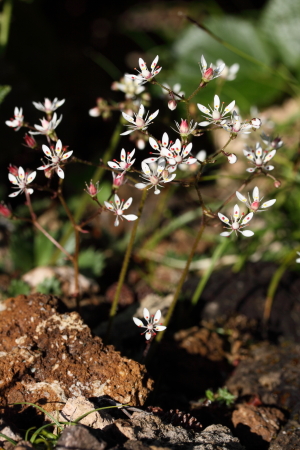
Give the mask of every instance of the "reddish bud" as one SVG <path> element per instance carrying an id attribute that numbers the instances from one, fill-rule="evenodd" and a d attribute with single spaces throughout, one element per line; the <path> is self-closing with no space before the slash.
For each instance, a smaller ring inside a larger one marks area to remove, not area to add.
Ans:
<path id="1" fill-rule="evenodd" d="M 259 204 L 261 204 L 257 201 L 253 201 L 255 202 L 252 202 L 251 206 L 251 210 L 253 211 L 257 211 L 258 207 L 259 209 Z"/>
<path id="2" fill-rule="evenodd" d="M 189 127 L 187 121 L 182 119 L 181 122 L 179 129 L 180 134 L 187 134 L 189 131 Z"/>
<path id="3" fill-rule="evenodd" d="M 89 187 L 86 183 L 86 185 L 87 189 L 85 190 L 92 198 L 97 196 L 98 192 L 99 192 L 98 187 L 99 182 L 97 182 L 95 186 L 92 181 L 91 179 Z"/>
<path id="4" fill-rule="evenodd" d="M 127 180 L 126 179 L 124 174 L 116 175 L 116 173 L 112 172 L 113 180 L 113 184 L 112 188 L 116 190 L 117 189 L 119 189 L 119 187 L 126 183 Z"/>
<path id="5" fill-rule="evenodd" d="M 12 214 L 8 207 L 2 202 L 1 201 L 0 208 L 0 214 L 5 217 L 9 218 Z"/>
<path id="6" fill-rule="evenodd" d="M 13 174 L 14 176 L 18 176 L 18 167 L 16 166 L 14 166 L 10 164 L 8 168 L 9 173 Z"/>
<path id="7" fill-rule="evenodd" d="M 213 68 L 211 67 L 207 69 L 204 73 L 202 79 L 205 82 L 209 82 L 213 77 Z"/>
<path id="8" fill-rule="evenodd" d="M 277 188 L 279 188 L 281 186 L 281 182 L 278 180 L 277 179 L 274 183 L 274 187 Z"/>
<path id="9" fill-rule="evenodd" d="M 23 138 L 25 142 L 25 145 L 30 148 L 34 149 L 37 148 L 37 143 L 35 139 L 31 136 L 27 134 L 25 134 Z"/>

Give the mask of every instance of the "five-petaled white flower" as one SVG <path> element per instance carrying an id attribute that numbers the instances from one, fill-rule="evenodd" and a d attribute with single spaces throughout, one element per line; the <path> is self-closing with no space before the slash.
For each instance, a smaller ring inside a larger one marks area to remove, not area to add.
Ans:
<path id="1" fill-rule="evenodd" d="M 263 169 L 269 171 L 273 170 L 274 166 L 270 165 L 266 165 L 266 163 L 270 161 L 275 155 L 276 153 L 276 149 L 273 150 L 269 152 L 268 150 L 263 151 L 262 148 L 258 142 L 256 146 L 255 150 L 248 147 L 246 147 L 248 148 L 243 150 L 244 155 L 253 163 L 255 167 L 246 169 L 246 171 L 252 173 L 256 171 L 258 169 Z"/>
<path id="2" fill-rule="evenodd" d="M 226 121 L 222 122 L 221 125 L 226 131 L 231 133 L 233 135 L 237 135 L 238 133 L 242 133 L 249 134 L 252 127 L 251 124 L 244 122 L 243 124 L 240 120 L 239 116 L 235 110 L 234 110 L 232 114 L 231 121 L 226 122 Z"/>
<path id="3" fill-rule="evenodd" d="M 226 231 L 221 233 L 220 235 L 226 237 L 230 235 L 234 231 L 237 236 L 237 231 L 244 235 L 244 236 L 249 237 L 254 235 L 254 233 L 250 230 L 241 231 L 241 228 L 244 228 L 252 218 L 253 216 L 253 212 L 251 212 L 244 217 L 244 212 L 240 217 L 240 209 L 238 205 L 236 204 L 233 211 L 233 216 L 231 219 L 231 224 L 229 219 L 224 215 L 222 213 L 218 213 L 219 219 L 226 224 L 230 226 L 228 227 L 224 227 L 232 231 L 228 232 Z"/>
<path id="4" fill-rule="evenodd" d="M 153 138 L 149 136 L 149 142 L 152 148 L 156 151 L 155 153 L 151 152 L 149 153 L 155 155 L 152 157 L 148 158 L 143 161 L 147 163 L 147 164 L 152 163 L 156 161 L 161 158 L 163 158 L 167 159 L 172 158 L 172 152 L 170 151 L 170 147 L 172 144 L 172 140 L 170 143 L 168 134 L 165 132 L 162 137 L 162 141 L 157 141 Z"/>
<path id="5" fill-rule="evenodd" d="M 180 139 L 176 139 L 175 143 L 172 145 L 170 149 L 172 153 L 172 158 L 169 158 L 168 161 L 169 165 L 173 166 L 175 166 L 168 169 L 172 171 L 176 170 L 178 164 L 185 163 L 183 164 L 191 165 L 197 162 L 197 158 L 189 156 L 190 153 L 192 149 L 192 143 L 190 143 L 186 146 L 184 145 L 182 146 Z"/>
<path id="6" fill-rule="evenodd" d="M 126 153 L 124 148 L 123 150 L 122 148 L 120 156 L 121 161 L 119 162 L 114 159 L 113 161 L 108 161 L 108 166 L 114 169 L 123 171 L 123 173 L 131 168 L 135 161 L 135 159 L 131 160 L 135 153 L 135 149 L 130 153 L 128 152 L 126 157 Z"/>
<path id="7" fill-rule="evenodd" d="M 23 193 L 25 190 L 30 195 L 35 191 L 31 188 L 27 188 L 28 183 L 29 184 L 35 179 L 36 175 L 36 171 L 29 173 L 31 174 L 25 173 L 24 169 L 20 166 L 16 175 L 12 174 L 14 173 L 9 173 L 8 176 L 10 182 L 15 185 L 14 188 L 19 190 L 9 195 L 9 197 L 16 197 L 19 193 Z"/>
<path id="8" fill-rule="evenodd" d="M 240 192 L 236 191 L 236 195 L 239 200 L 247 205 L 251 212 L 260 212 L 273 205 L 276 201 L 276 199 L 268 200 L 270 201 L 264 202 L 261 206 L 260 204 L 263 198 L 264 197 L 260 198 L 259 194 L 259 190 L 257 186 L 253 189 L 252 198 L 253 196 L 253 200 L 252 202 L 249 193 L 248 194 L 248 199 L 241 194 Z M 263 209 L 258 209 L 261 208 Z"/>
<path id="9" fill-rule="evenodd" d="M 40 103 L 42 102 L 36 103 L 38 102 L 32 102 L 36 109 L 37 109 L 46 113 L 47 114 L 52 114 L 56 109 L 64 104 L 65 100 L 66 99 L 59 100 L 56 98 L 52 101 L 47 98 L 44 99 L 44 104 Z"/>
<path id="10" fill-rule="evenodd" d="M 140 85 L 138 80 L 134 79 L 132 79 L 130 74 L 125 74 L 125 76 L 118 82 L 116 81 L 112 83 L 111 88 L 112 90 L 116 91 L 118 90 L 124 93 L 126 99 L 130 99 L 135 97 L 140 94 L 145 90 L 145 87 L 144 87 Z"/>
<path id="11" fill-rule="evenodd" d="M 127 135 L 137 130 L 143 130 L 147 129 L 159 112 L 159 109 L 148 117 L 149 111 L 147 114 L 144 120 L 143 117 L 145 112 L 145 108 L 141 103 L 139 110 L 137 114 L 135 114 L 135 119 L 127 114 L 123 112 L 122 111 L 123 118 L 132 124 L 133 125 L 126 125 L 130 128 L 127 132 L 121 133 L 121 135 Z"/>
<path id="12" fill-rule="evenodd" d="M 209 68 L 207 68 L 207 64 L 205 59 L 203 55 L 201 57 L 200 68 L 202 75 L 202 80 L 205 84 L 212 80 L 220 76 L 221 73 L 225 67 L 225 63 L 220 64 L 220 66 L 214 68 L 212 64 L 211 63 Z"/>
<path id="13" fill-rule="evenodd" d="M 14 112 L 14 118 L 5 122 L 7 126 L 12 127 L 10 128 L 15 128 L 15 131 L 17 131 L 22 127 L 24 119 L 23 113 L 23 109 L 21 108 L 15 107 Z"/>
<path id="14" fill-rule="evenodd" d="M 157 55 L 153 61 L 151 65 L 151 71 L 149 71 L 145 62 L 142 58 L 139 58 L 139 61 L 140 71 L 136 69 L 138 71 L 139 75 L 126 74 L 125 76 L 129 77 L 133 80 L 137 80 L 141 85 L 146 83 L 146 82 L 151 80 L 161 71 L 162 67 L 157 66 L 157 61 L 158 63 L 159 56 Z"/>
<path id="15" fill-rule="evenodd" d="M 230 81 L 234 80 L 236 77 L 236 75 L 240 67 L 238 63 L 234 63 L 233 65 L 229 67 L 226 64 L 220 76 L 220 78 Z M 219 58 L 216 62 L 216 66 L 220 66 L 225 63 L 220 59 Z"/>
<path id="16" fill-rule="evenodd" d="M 162 187 L 160 183 L 165 183 L 170 182 L 176 177 L 176 173 L 170 176 L 169 170 L 164 168 L 166 167 L 159 165 L 156 169 L 151 170 L 148 164 L 142 161 L 142 165 L 143 175 L 140 176 L 147 182 L 145 183 L 138 183 L 134 186 L 139 189 L 143 189 L 149 186 L 149 190 L 154 186 L 154 194 L 160 194 L 158 187 Z"/>
<path id="17" fill-rule="evenodd" d="M 266 135 L 264 132 L 262 132 L 261 137 L 262 140 L 267 147 L 266 149 L 267 151 L 275 149 L 276 150 L 282 147 L 283 146 L 283 142 L 281 138 L 279 137 L 274 138 L 271 136 Z"/>
<path id="18" fill-rule="evenodd" d="M 103 202 L 108 210 L 113 212 L 116 216 L 115 223 L 114 221 L 114 226 L 118 226 L 120 222 L 119 223 L 119 218 L 123 219 L 124 218 L 129 221 L 133 221 L 137 219 L 139 217 L 133 214 L 125 215 L 122 212 L 129 208 L 132 203 L 132 197 L 130 198 L 124 203 L 124 200 L 121 201 L 118 195 L 116 193 L 114 196 L 114 203 L 111 201 L 110 203 L 106 201 Z"/>
<path id="19" fill-rule="evenodd" d="M 209 104 L 209 109 L 204 106 L 201 104 L 197 104 L 198 107 L 200 111 L 204 114 L 208 116 L 208 120 L 198 123 L 198 125 L 203 126 L 207 126 L 211 124 L 217 124 L 221 122 L 225 119 L 228 118 L 228 113 L 229 115 L 235 105 L 235 101 L 234 100 L 229 104 L 228 104 L 225 108 L 223 103 L 220 109 L 220 100 L 218 95 L 214 95 L 214 110 Z"/>
<path id="20" fill-rule="evenodd" d="M 166 329 L 167 327 L 162 325 L 158 325 L 158 323 L 161 317 L 161 311 L 159 310 L 154 314 L 156 315 L 150 315 L 150 313 L 147 308 L 144 308 L 144 317 L 147 323 L 146 326 L 140 319 L 133 317 L 134 324 L 135 323 L 138 327 L 145 328 L 147 329 L 142 333 L 140 334 L 145 334 L 145 336 L 146 340 L 150 340 L 152 336 L 155 336 L 157 331 L 162 331 Z"/>
<path id="21" fill-rule="evenodd" d="M 40 119 L 41 123 L 41 125 L 37 125 L 35 124 L 34 126 L 37 131 L 29 131 L 30 134 L 40 134 L 48 136 L 51 138 L 51 136 L 56 128 L 60 123 L 62 119 L 62 114 L 59 119 L 57 119 L 57 115 L 58 114 L 54 113 L 52 119 L 49 121 L 44 118 Z"/>
<path id="22" fill-rule="evenodd" d="M 64 180 L 64 172 L 60 166 L 62 163 L 72 155 L 73 151 L 69 151 L 65 154 L 63 149 L 61 140 L 58 140 L 56 144 L 55 149 L 47 147 L 46 145 L 42 145 L 42 147 L 43 151 L 47 158 L 52 163 L 38 167 L 37 170 L 46 170 L 52 167 L 60 178 Z"/>

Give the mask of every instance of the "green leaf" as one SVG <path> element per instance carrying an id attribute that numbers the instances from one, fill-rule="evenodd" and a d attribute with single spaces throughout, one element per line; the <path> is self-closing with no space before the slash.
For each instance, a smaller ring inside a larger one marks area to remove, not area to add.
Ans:
<path id="1" fill-rule="evenodd" d="M 94 249 L 94 248 L 91 247 L 87 249 L 80 252 L 79 257 L 79 261 L 78 261 L 80 269 L 87 270 L 91 271 L 93 275 L 98 276 L 100 276 L 105 266 L 105 257 L 103 253 Z"/>
<path id="2" fill-rule="evenodd" d="M 0 85 L 0 104 L 2 103 L 4 99 L 8 94 L 11 90 L 11 87 L 7 85 Z"/>

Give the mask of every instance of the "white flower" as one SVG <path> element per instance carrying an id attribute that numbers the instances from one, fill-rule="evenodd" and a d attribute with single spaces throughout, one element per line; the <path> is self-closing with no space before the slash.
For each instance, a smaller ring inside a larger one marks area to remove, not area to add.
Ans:
<path id="1" fill-rule="evenodd" d="M 228 155 L 227 158 L 229 163 L 231 164 L 235 164 L 237 160 L 237 156 L 233 153 L 232 153 Z"/>
<path id="2" fill-rule="evenodd" d="M 14 128 L 15 128 L 15 131 L 17 131 L 22 127 L 24 119 L 23 113 L 23 109 L 21 108 L 15 107 L 14 112 L 14 118 L 5 122 L 7 126 Z"/>
<path id="3" fill-rule="evenodd" d="M 113 212 L 116 216 L 115 223 L 114 221 L 114 226 L 118 226 L 120 222 L 119 223 L 119 218 L 123 219 L 124 218 L 129 221 L 133 221 L 137 219 L 139 217 L 133 214 L 125 215 L 122 212 L 129 208 L 132 203 L 132 197 L 130 198 L 124 203 L 124 200 L 121 201 L 118 195 L 116 193 L 114 196 L 114 202 L 116 203 L 104 201 L 104 203 L 107 209 Z"/>
<path id="4" fill-rule="evenodd" d="M 244 213 L 240 217 L 240 210 L 238 205 L 236 204 L 233 211 L 233 218 L 231 218 L 231 224 L 229 219 L 224 215 L 222 213 L 218 213 L 219 219 L 226 224 L 230 226 L 228 227 L 224 227 L 232 231 L 228 232 L 223 232 L 219 235 L 226 237 L 230 235 L 234 231 L 237 236 L 237 231 L 247 237 L 253 236 L 254 234 L 253 232 L 249 230 L 241 231 L 241 228 L 244 228 L 252 218 L 253 216 L 253 212 L 251 212 L 244 217 Z"/>
<path id="5" fill-rule="evenodd" d="M 161 325 L 157 325 L 161 317 L 161 311 L 159 310 L 153 315 L 150 316 L 150 314 L 147 308 L 144 308 L 144 312 L 143 310 L 145 320 L 146 320 L 147 324 L 145 326 L 143 323 L 140 319 L 133 317 L 133 321 L 137 326 L 142 328 L 146 328 L 145 332 L 144 332 L 140 334 L 145 334 L 145 336 L 146 340 L 150 340 L 151 337 L 156 335 L 156 332 L 165 330 L 168 327 Z"/>
<path id="6" fill-rule="evenodd" d="M 165 132 L 162 137 L 162 141 L 157 141 L 153 138 L 149 136 L 149 142 L 152 148 L 156 151 L 153 155 L 157 155 L 158 156 L 151 157 L 144 160 L 147 164 L 152 163 L 156 161 L 161 158 L 163 158 L 167 159 L 172 158 L 172 152 L 170 151 L 170 147 L 172 144 L 172 140 L 170 143 L 168 134 Z"/>
<path id="7" fill-rule="evenodd" d="M 231 81 L 235 79 L 236 77 L 236 75 L 240 67 L 238 63 L 236 63 L 229 67 L 226 64 L 220 76 L 220 77 L 228 81 Z M 216 66 L 220 66 L 225 63 L 220 59 L 219 58 L 216 62 Z"/>
<path id="8" fill-rule="evenodd" d="M 187 120 L 181 119 L 181 123 L 175 122 L 177 129 L 176 131 L 173 127 L 172 129 L 176 132 L 179 133 L 181 137 L 185 140 L 189 134 L 195 134 L 194 131 L 197 126 L 197 122 L 196 121 L 193 125 L 193 120 L 191 120 L 189 124 L 188 124 Z"/>
<path id="9" fill-rule="evenodd" d="M 139 74 L 140 75 L 136 75 L 126 74 L 125 76 L 129 77 L 133 80 L 137 80 L 140 84 L 143 84 L 151 80 L 161 71 L 162 67 L 157 66 L 157 61 L 158 63 L 159 56 L 157 55 L 153 61 L 151 65 L 151 71 L 149 71 L 145 62 L 142 58 L 139 58 L 139 61 L 140 71 L 137 70 Z"/>
<path id="10" fill-rule="evenodd" d="M 158 115 L 159 111 L 159 109 L 148 117 L 148 112 L 144 120 L 143 117 L 145 112 L 145 108 L 141 103 L 139 110 L 137 114 L 135 114 L 135 119 L 127 114 L 123 112 L 122 111 L 123 118 L 132 124 L 127 126 L 131 129 L 123 133 L 120 134 L 123 135 L 127 135 L 137 130 L 144 130 L 148 128 L 148 127 L 152 122 L 154 118 Z"/>
<path id="11" fill-rule="evenodd" d="M 296 263 L 300 263 L 300 258 L 297 258 L 296 261 Z M 300 252 L 298 252 L 297 253 L 300 257 Z"/>
<path id="12" fill-rule="evenodd" d="M 44 104 L 35 102 L 32 102 L 36 109 L 37 109 L 46 113 L 46 114 L 50 114 L 56 110 L 59 107 L 64 104 L 65 100 L 66 99 L 60 100 L 59 101 L 56 97 L 52 102 L 47 98 L 44 99 Z"/>
<path id="13" fill-rule="evenodd" d="M 276 150 L 282 147 L 283 146 L 283 142 L 280 137 L 274 138 L 271 136 L 266 135 L 264 132 L 262 132 L 261 137 L 261 138 L 266 146 L 267 146 L 266 150 L 271 150 L 275 149 Z"/>
<path id="14" fill-rule="evenodd" d="M 168 163 L 172 166 L 176 166 L 171 170 L 173 171 L 176 169 L 177 165 L 183 163 L 189 165 L 191 165 L 197 162 L 197 158 L 196 158 L 189 156 L 190 153 L 192 149 L 192 143 L 190 143 L 186 146 L 184 145 L 182 146 L 180 139 L 176 139 L 175 143 L 171 146 L 170 150 L 172 154 L 172 158 L 168 158 Z"/>
<path id="15" fill-rule="evenodd" d="M 270 161 L 275 155 L 276 153 L 276 149 L 273 150 L 269 152 L 267 150 L 263 151 L 262 148 L 258 142 L 256 145 L 256 149 L 254 150 L 248 147 L 246 147 L 248 148 L 243 150 L 244 155 L 253 163 L 255 167 L 246 169 L 248 173 L 249 172 L 252 173 L 256 171 L 258 169 L 263 169 L 269 171 L 273 170 L 274 166 L 270 165 L 266 165 L 266 163 Z"/>
<path id="16" fill-rule="evenodd" d="M 276 201 L 276 199 L 273 199 L 263 203 L 261 206 L 260 203 L 264 197 L 260 198 L 259 195 L 259 191 L 258 187 L 253 188 L 252 198 L 253 196 L 253 201 L 251 201 L 249 193 L 248 194 L 248 199 L 241 194 L 241 193 L 237 191 L 236 194 L 237 198 L 242 202 L 245 203 L 252 213 L 253 212 L 260 212 L 273 205 Z M 263 209 L 258 209 L 261 208 Z"/>
<path id="17" fill-rule="evenodd" d="M 231 133 L 232 135 L 236 135 L 239 133 L 249 134 L 250 133 L 253 126 L 251 123 L 244 122 L 244 123 L 241 122 L 239 116 L 236 111 L 233 111 L 231 121 L 230 121 L 226 123 L 226 121 L 222 122 L 221 121 L 221 126 L 227 131 Z"/>
<path id="18" fill-rule="evenodd" d="M 46 145 L 42 145 L 42 147 L 43 151 L 47 158 L 52 163 L 38 167 L 37 170 L 46 170 L 52 167 L 60 178 L 64 180 L 64 172 L 60 166 L 64 161 L 72 155 L 73 151 L 70 151 L 66 153 L 64 153 L 61 140 L 58 140 L 56 144 L 55 149 L 47 147 Z"/>
<path id="19" fill-rule="evenodd" d="M 9 180 L 12 184 L 17 185 L 13 188 L 19 189 L 19 190 L 9 195 L 9 197 L 15 197 L 20 193 L 24 193 L 22 192 L 27 191 L 30 195 L 35 191 L 31 188 L 27 188 L 27 185 L 33 181 L 35 179 L 36 175 L 36 171 L 33 172 L 29 174 L 25 173 L 24 169 L 21 167 L 19 167 L 17 176 L 10 173 L 8 175 Z"/>
<path id="20" fill-rule="evenodd" d="M 170 176 L 169 171 L 160 165 L 155 169 L 151 170 L 148 164 L 143 161 L 142 164 L 142 169 L 144 173 L 141 177 L 147 182 L 145 183 L 138 183 L 134 186 L 139 189 L 143 189 L 149 186 L 149 190 L 154 186 L 154 193 L 159 195 L 160 191 L 157 186 L 162 187 L 160 183 L 165 183 L 170 182 L 176 177 L 176 173 Z"/>
<path id="21" fill-rule="evenodd" d="M 125 74 L 125 76 L 118 82 L 113 82 L 111 88 L 111 89 L 116 91 L 117 90 L 121 91 L 125 93 L 125 97 L 126 99 L 130 99 L 135 97 L 140 94 L 145 90 L 145 87 L 144 87 L 140 85 L 138 80 L 136 79 L 132 79 L 130 74 Z"/>
<path id="22" fill-rule="evenodd" d="M 135 161 L 135 158 L 132 162 L 131 160 L 134 155 L 135 151 L 135 149 L 130 153 L 128 152 L 126 157 L 126 153 L 124 148 L 123 150 L 122 148 L 120 157 L 121 161 L 119 162 L 115 160 L 111 161 L 108 161 L 108 166 L 114 169 L 123 171 L 123 173 L 131 168 Z"/>
<path id="23" fill-rule="evenodd" d="M 218 77 L 221 73 L 225 67 L 225 63 L 223 63 L 218 67 L 213 67 L 212 63 L 209 68 L 207 68 L 207 64 L 205 59 L 203 55 L 201 57 L 200 69 L 202 74 L 202 80 L 205 84 L 212 80 Z"/>
<path id="24" fill-rule="evenodd" d="M 35 134 L 40 134 L 48 136 L 51 138 L 51 136 L 56 128 L 60 123 L 62 119 L 62 114 L 59 119 L 57 119 L 57 115 L 58 114 L 54 113 L 52 119 L 49 121 L 44 118 L 40 119 L 41 123 L 41 125 L 34 125 L 35 129 L 37 130 L 36 132 L 30 131 L 29 133 L 34 135 Z"/>
<path id="25" fill-rule="evenodd" d="M 198 123 L 198 125 L 203 126 L 207 126 L 213 123 L 217 124 L 226 119 L 229 113 L 231 112 L 235 105 L 235 101 L 233 101 L 228 105 L 225 108 L 223 103 L 220 109 L 220 100 L 218 95 L 214 95 L 214 108 L 213 110 L 209 104 L 209 109 L 207 108 L 201 104 L 197 104 L 198 107 L 200 111 L 204 114 L 208 116 L 208 121 L 206 121 Z"/>

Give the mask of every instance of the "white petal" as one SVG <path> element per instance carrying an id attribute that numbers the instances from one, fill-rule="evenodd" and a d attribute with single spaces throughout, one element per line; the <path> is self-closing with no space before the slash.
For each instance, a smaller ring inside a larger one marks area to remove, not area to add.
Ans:
<path id="1" fill-rule="evenodd" d="M 25 176 L 25 174 L 24 169 L 20 166 L 18 170 L 18 176 L 20 180 L 24 180 Z"/>
<path id="2" fill-rule="evenodd" d="M 231 235 L 232 231 L 230 232 L 224 232 L 220 233 L 220 236 L 227 237 Z"/>
<path id="3" fill-rule="evenodd" d="M 266 169 L 264 170 L 270 171 L 274 169 L 274 166 L 270 165 L 263 167 Z"/>
<path id="4" fill-rule="evenodd" d="M 144 112 L 145 112 L 145 108 L 144 108 L 143 104 L 141 104 L 138 112 L 138 116 L 142 118 L 143 118 Z"/>
<path id="5" fill-rule="evenodd" d="M 133 214 L 125 215 L 123 213 L 122 217 L 129 221 L 133 221 L 138 219 L 138 216 L 137 216 Z"/>
<path id="6" fill-rule="evenodd" d="M 143 313 L 144 317 L 147 322 L 149 322 L 150 318 L 150 313 L 148 309 L 146 308 L 144 308 Z"/>
<path id="7" fill-rule="evenodd" d="M 242 231 L 244 230 L 240 230 L 238 231 L 246 237 L 250 237 L 254 235 L 254 232 L 250 231 L 252 230 L 248 230 Z"/>
<path id="8" fill-rule="evenodd" d="M 264 158 L 264 162 L 267 162 L 271 160 L 275 155 L 276 154 L 276 150 L 272 150 L 272 151 L 268 153 L 266 157 Z"/>
<path id="9" fill-rule="evenodd" d="M 142 162 L 141 164 L 143 172 L 147 175 L 150 175 L 151 173 L 150 169 L 148 165 L 148 164 L 143 161 Z"/>
<path id="10" fill-rule="evenodd" d="M 15 197 L 21 192 L 23 191 L 21 190 L 17 190 L 19 191 L 16 191 L 11 194 L 9 194 L 9 197 Z"/>
<path id="11" fill-rule="evenodd" d="M 111 211 L 114 211 L 115 209 L 113 205 L 106 201 L 104 201 L 104 203 L 107 209 Z"/>
<path id="12" fill-rule="evenodd" d="M 65 160 L 69 158 L 73 153 L 73 151 L 70 151 L 66 153 L 65 152 L 62 158 L 61 159 L 61 160 Z"/>
<path id="13" fill-rule="evenodd" d="M 114 223 L 114 225 L 116 228 L 119 224 L 119 222 L 120 224 L 119 219 L 117 215 Z"/>
<path id="14" fill-rule="evenodd" d="M 117 165 L 115 162 L 109 161 L 107 163 L 109 167 L 113 168 L 114 169 L 119 169 L 119 170 L 121 169 L 118 163 Z"/>
<path id="15" fill-rule="evenodd" d="M 245 198 L 240 192 L 236 191 L 236 195 L 239 200 L 244 203 L 248 203 L 247 202 L 246 196 Z"/>
<path id="16" fill-rule="evenodd" d="M 211 123 L 207 121 L 203 121 L 203 122 L 198 123 L 198 125 L 204 127 L 210 125 Z"/>
<path id="17" fill-rule="evenodd" d="M 206 70 L 207 66 L 206 60 L 205 59 L 203 55 L 201 57 L 201 64 L 204 71 Z"/>
<path id="18" fill-rule="evenodd" d="M 147 121 L 147 123 L 151 122 L 154 118 L 156 118 L 159 112 L 159 110 L 158 110 L 151 115 L 149 117 Z"/>
<path id="19" fill-rule="evenodd" d="M 62 179 L 64 179 L 64 171 L 59 167 L 58 166 L 55 170 L 58 176 Z"/>
<path id="20" fill-rule="evenodd" d="M 56 153 L 60 154 L 62 149 L 62 144 L 61 140 L 58 140 L 56 144 L 56 145 L 55 149 Z"/>
<path id="21" fill-rule="evenodd" d="M 163 134 L 162 141 L 162 145 L 165 147 L 167 147 L 169 143 L 169 138 L 167 133 L 166 132 Z"/>
<path id="22" fill-rule="evenodd" d="M 114 199 L 116 206 L 119 207 L 121 203 L 119 196 L 116 194 L 115 193 Z"/>
<path id="23" fill-rule="evenodd" d="M 121 156 L 121 161 L 124 161 L 122 162 L 126 161 L 126 154 L 125 149 L 122 149 L 121 151 L 120 158 Z"/>
<path id="24" fill-rule="evenodd" d="M 253 194 L 252 194 L 254 202 L 255 201 L 259 201 L 259 190 L 257 186 L 253 189 Z"/>
<path id="25" fill-rule="evenodd" d="M 236 219 L 238 219 L 240 215 L 240 209 L 238 205 L 236 204 L 233 211 L 233 217 Z"/>
<path id="26" fill-rule="evenodd" d="M 229 163 L 231 164 L 235 164 L 237 160 L 237 156 L 236 155 L 232 153 L 233 154 L 230 154 L 227 158 Z"/>
<path id="27" fill-rule="evenodd" d="M 135 153 L 135 149 L 133 149 L 133 151 L 127 156 L 128 162 L 131 162 L 131 160 Z M 133 164 L 135 160 L 131 163 Z"/>
<path id="28" fill-rule="evenodd" d="M 37 168 L 37 170 L 43 170 L 48 169 L 48 168 L 53 166 L 53 164 L 47 164 L 49 165 L 44 165 Z"/>
<path id="29" fill-rule="evenodd" d="M 135 324 L 139 327 L 145 327 L 143 323 L 140 319 L 133 317 L 133 320 Z"/>
<path id="30" fill-rule="evenodd" d="M 151 65 L 151 69 L 154 69 L 156 66 L 159 59 L 159 58 L 158 54 L 153 61 Z"/>
<path id="31" fill-rule="evenodd" d="M 218 216 L 221 221 L 227 224 L 229 223 L 229 219 L 225 216 L 219 212 L 218 211 Z"/>
<path id="32" fill-rule="evenodd" d="M 12 184 L 17 185 L 19 184 L 17 179 L 13 174 L 9 173 L 8 172 L 8 176 L 9 180 Z"/>
<path id="33" fill-rule="evenodd" d="M 145 335 L 146 340 L 149 340 L 151 338 L 152 334 L 151 332 L 147 332 Z"/>
<path id="34" fill-rule="evenodd" d="M 35 179 L 36 175 L 36 171 L 32 172 L 27 178 L 27 183 L 30 183 Z"/>
<path id="35" fill-rule="evenodd" d="M 198 152 L 196 156 L 197 160 L 201 161 L 202 163 L 206 158 L 206 151 L 204 150 L 202 150 Z"/>
<path id="36" fill-rule="evenodd" d="M 125 120 L 129 121 L 129 122 L 134 124 L 135 122 L 134 118 L 123 112 L 122 111 L 122 115 Z"/>
<path id="37" fill-rule="evenodd" d="M 164 183 L 173 181 L 175 179 L 176 175 L 177 174 L 173 174 L 173 175 L 166 177 L 164 177 L 163 181 Z"/>
<path id="38" fill-rule="evenodd" d="M 154 324 L 158 323 L 161 317 L 161 312 L 159 309 L 155 314 L 153 322 Z"/>
<path id="39" fill-rule="evenodd" d="M 220 100 L 218 95 L 215 95 L 214 98 L 214 107 L 215 109 L 219 109 L 220 105 Z"/>
<path id="40" fill-rule="evenodd" d="M 226 113 L 231 112 L 235 105 L 235 101 L 232 101 L 229 105 L 228 104 L 224 110 Z"/>
<path id="41" fill-rule="evenodd" d="M 142 183 L 139 183 L 135 184 L 135 187 L 141 190 L 142 190 L 148 186 L 147 184 Z"/>
<path id="42" fill-rule="evenodd" d="M 182 154 L 184 156 L 186 156 L 191 152 L 192 148 L 192 143 L 189 143 L 183 151 Z"/>
<path id="43" fill-rule="evenodd" d="M 129 130 L 120 134 L 122 136 L 128 135 L 132 133 L 132 132 L 136 130 L 133 129 L 131 130 Z"/>
<path id="44" fill-rule="evenodd" d="M 151 137 L 149 137 L 149 142 L 152 148 L 156 150 L 160 147 L 159 146 L 155 139 Z"/>
<path id="45" fill-rule="evenodd" d="M 250 221 L 253 217 L 253 212 L 250 212 L 250 213 L 246 215 L 244 219 L 242 220 L 241 224 L 244 225 Z"/>
<path id="46" fill-rule="evenodd" d="M 201 104 L 197 104 L 197 106 L 202 113 L 206 114 L 211 115 L 210 110 L 203 105 Z"/>
<path id="47" fill-rule="evenodd" d="M 42 149 L 45 155 L 49 157 L 52 157 L 52 153 L 49 147 L 45 146 L 47 145 L 42 145 Z"/>
<path id="48" fill-rule="evenodd" d="M 157 325 L 154 327 L 155 331 L 162 331 L 166 329 L 168 327 L 160 325 Z"/>
<path id="49" fill-rule="evenodd" d="M 249 168 L 245 170 L 250 173 L 256 172 L 254 171 L 257 169 L 252 168 Z"/>
<path id="50" fill-rule="evenodd" d="M 267 208 L 273 205 L 276 201 L 276 199 L 271 199 L 273 200 L 270 200 L 266 202 L 261 205 L 261 208 Z"/>
<path id="51" fill-rule="evenodd" d="M 122 208 L 122 210 L 125 210 L 129 208 L 132 203 L 133 200 L 132 197 L 128 199 Z"/>
<path id="52" fill-rule="evenodd" d="M 195 158 L 190 157 L 186 162 L 185 160 L 185 164 L 191 165 L 192 164 L 196 163 L 197 161 L 197 159 Z"/>

